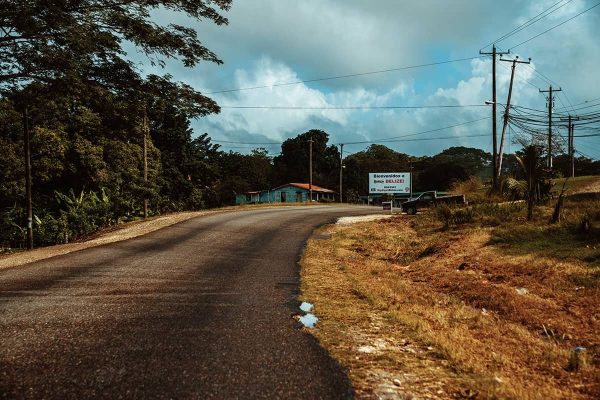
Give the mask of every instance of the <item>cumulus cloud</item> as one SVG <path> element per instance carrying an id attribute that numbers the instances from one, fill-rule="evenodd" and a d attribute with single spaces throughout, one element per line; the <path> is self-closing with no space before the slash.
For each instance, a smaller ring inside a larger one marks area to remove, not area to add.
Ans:
<path id="1" fill-rule="evenodd" d="M 367 110 L 337 109 L 335 107 L 359 107 L 385 106 L 391 100 L 401 98 L 410 91 L 410 83 L 399 82 L 389 90 L 380 94 L 374 91 L 358 88 L 328 92 L 309 87 L 303 83 L 281 86 L 276 86 L 277 84 L 300 81 L 298 74 L 282 62 L 277 62 L 267 57 L 263 57 L 253 63 L 249 69 L 238 69 L 234 74 L 235 86 L 242 88 L 267 86 L 256 90 L 243 90 L 231 93 L 215 95 L 215 99 L 224 107 L 221 114 L 209 117 L 202 121 L 209 125 L 225 138 L 235 137 L 240 132 L 246 132 L 250 135 L 260 135 L 271 140 L 281 140 L 313 128 L 319 128 L 323 125 L 341 128 L 348 125 L 354 115 L 367 112 Z M 248 110 L 235 108 L 247 106 L 260 107 L 298 107 L 298 109 L 252 109 Z"/>
<path id="2" fill-rule="evenodd" d="M 416 2 L 345 0 L 308 0 L 300 2 L 283 0 L 234 1 L 227 28 L 199 23 L 197 29 L 202 40 L 226 62 L 224 66 L 202 65 L 192 72 L 170 66 L 174 76 L 206 92 L 230 88 L 269 85 L 276 83 L 369 71 L 477 55 L 481 47 L 528 20 L 554 4 L 556 0 L 529 1 L 457 0 L 450 2 L 427 0 Z M 491 99 L 491 59 L 484 58 L 462 63 L 302 84 L 213 95 L 221 105 L 262 105 L 320 107 L 365 105 L 480 104 Z M 382 138 L 446 126 L 489 115 L 489 108 L 408 111 L 390 110 L 246 110 L 224 109 L 221 114 L 196 121 L 194 125 L 198 132 L 208 131 L 213 137 L 250 141 L 279 141 L 312 128 L 325 129 L 336 142 Z M 550 77 L 554 86 L 562 86 L 559 103 L 577 102 L 599 97 L 600 76 L 596 71 L 600 56 L 600 7 L 519 47 L 508 57 L 533 58 L 531 66 L 518 65 L 512 103 L 534 108 L 544 108 L 545 100 L 537 88 L 547 89 Z M 452 141 L 402 143 L 389 146 L 419 154 L 429 154 L 455 144 L 478 146 L 490 150 L 489 139 L 470 139 L 465 136 L 488 133 L 490 123 L 483 122 L 442 132 L 439 136 L 452 135 L 463 138 Z M 592 6 L 593 0 L 565 1 L 563 7 L 519 33 L 498 43 L 503 50 L 514 46 Z M 505 103 L 510 75 L 510 63 L 497 62 L 498 103 Z"/>

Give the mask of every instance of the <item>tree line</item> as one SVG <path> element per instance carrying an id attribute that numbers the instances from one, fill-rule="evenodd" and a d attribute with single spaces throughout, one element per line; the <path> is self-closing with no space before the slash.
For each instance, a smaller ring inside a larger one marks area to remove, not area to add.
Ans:
<path id="1" fill-rule="evenodd" d="M 272 158 L 265 149 L 257 148 L 246 154 L 224 150 L 211 141 L 210 132 L 195 135 L 191 128 L 191 120 L 221 111 L 217 103 L 193 88 L 166 75 L 145 74 L 128 57 L 123 45 L 134 45 L 154 65 L 164 65 L 166 59 L 173 58 L 190 68 L 204 61 L 220 64 L 221 60 L 201 42 L 192 28 L 174 24 L 160 25 L 150 17 L 157 10 L 183 13 L 192 19 L 209 21 L 219 25 L 229 23 L 222 13 L 231 7 L 231 0 L 27 0 L 0 0 L 0 213 L 0 247 L 20 247 L 24 245 L 26 224 L 25 171 L 25 126 L 29 127 L 30 139 L 34 240 L 36 245 L 60 243 L 84 237 L 101 228 L 142 217 L 144 199 L 148 200 L 150 215 L 234 204 L 236 194 L 275 187 L 288 182 L 306 182 L 308 178 L 308 141 L 313 140 L 314 183 L 337 191 L 339 183 L 340 153 L 325 131 L 314 129 L 286 140 L 281 147 L 281 154 Z M 453 182 L 477 173 L 490 164 L 491 155 L 478 149 L 453 147 L 431 157 L 413 157 L 377 144 L 346 157 L 343 183 L 345 199 L 357 200 L 359 195 L 367 193 L 367 172 L 416 170 L 415 190 L 445 189 Z M 584 173 L 598 173 L 598 164 L 581 159 L 577 166 L 588 168 Z M 144 179 L 144 147 L 147 154 L 147 180 Z M 504 165 L 511 167 L 511 156 Z"/>

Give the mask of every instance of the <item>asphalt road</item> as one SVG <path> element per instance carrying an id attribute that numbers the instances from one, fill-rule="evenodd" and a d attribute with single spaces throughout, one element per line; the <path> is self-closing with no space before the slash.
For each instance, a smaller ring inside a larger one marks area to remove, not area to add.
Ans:
<path id="1" fill-rule="evenodd" d="M 291 316 L 296 309 L 299 280 L 297 262 L 305 242 L 314 228 L 339 216 L 374 213 L 373 207 L 291 207 L 224 213 L 193 219 L 134 239 L 93 248 L 10 269 L 0 271 L 0 398 L 63 399 L 103 398 L 195 398 L 242 399 L 261 398 L 352 398 L 352 389 L 345 373 L 316 342 L 311 335 L 299 329 Z"/>

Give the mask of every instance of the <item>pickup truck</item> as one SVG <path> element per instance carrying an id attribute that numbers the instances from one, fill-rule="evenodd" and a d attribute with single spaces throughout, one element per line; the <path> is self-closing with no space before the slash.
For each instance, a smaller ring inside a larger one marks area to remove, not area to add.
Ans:
<path id="1" fill-rule="evenodd" d="M 436 191 L 428 191 L 421 194 L 416 198 L 405 202 L 401 204 L 402 211 L 408 214 L 412 215 L 416 214 L 419 208 L 424 208 L 434 206 L 441 203 L 452 204 L 466 204 L 465 195 L 438 196 Z"/>

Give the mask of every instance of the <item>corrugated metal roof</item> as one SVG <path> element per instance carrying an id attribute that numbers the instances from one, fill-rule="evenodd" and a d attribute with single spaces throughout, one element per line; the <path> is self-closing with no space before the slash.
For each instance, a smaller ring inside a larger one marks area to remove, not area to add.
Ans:
<path id="1" fill-rule="evenodd" d="M 274 189 L 274 190 L 287 186 L 292 186 L 307 190 L 310 190 L 309 186 L 311 186 L 307 183 L 288 183 L 281 186 Z M 313 184 L 312 186 L 312 190 L 316 192 L 331 193 L 335 193 L 335 192 L 329 189 L 324 188 Z"/>

